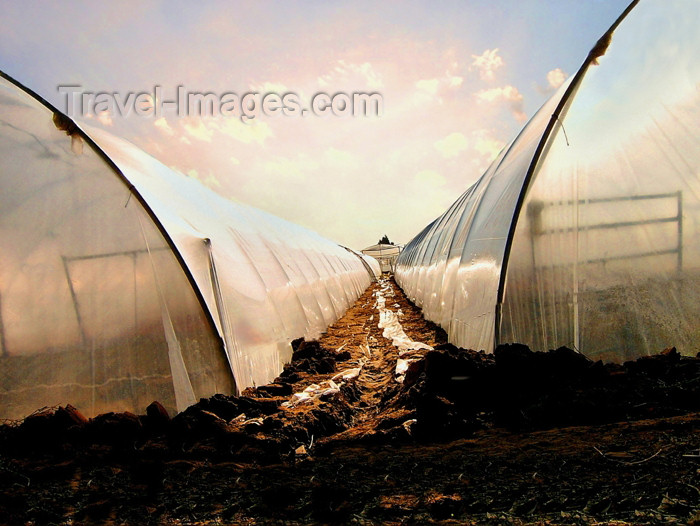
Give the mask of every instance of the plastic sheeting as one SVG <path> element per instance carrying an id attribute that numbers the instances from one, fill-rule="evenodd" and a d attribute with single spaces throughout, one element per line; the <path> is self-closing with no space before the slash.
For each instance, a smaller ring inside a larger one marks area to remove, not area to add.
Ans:
<path id="1" fill-rule="evenodd" d="M 312 339 L 337 319 L 368 285 L 379 265 L 307 230 L 260 211 L 228 201 L 181 174 L 176 173 L 132 145 L 95 128 L 89 130 L 101 149 L 70 121 L 8 81 L 0 77 L 0 314 L 0 418 L 20 418 L 40 406 L 72 403 L 89 415 L 108 410 L 141 411 L 156 398 L 173 412 L 216 392 L 228 393 L 272 380 L 291 356 L 290 340 L 303 336 Z"/>
<path id="2" fill-rule="evenodd" d="M 362 253 L 375 259 L 379 262 L 382 272 L 394 272 L 396 261 L 401 251 L 401 247 L 396 245 L 386 244 L 376 244 L 363 249 Z"/>
<path id="3" fill-rule="evenodd" d="M 405 332 L 399 320 L 402 315 L 401 309 L 395 312 L 386 306 L 386 302 L 387 298 L 392 298 L 394 294 L 391 286 L 386 279 L 382 279 L 378 290 L 374 293 L 376 300 L 376 308 L 379 313 L 378 328 L 383 329 L 382 337 L 392 341 L 392 345 L 398 349 L 398 357 L 394 377 L 399 383 L 403 383 L 409 364 L 423 357 L 424 353 L 419 351 L 426 351 L 433 350 L 433 347 L 422 342 L 412 340 Z"/>
<path id="4" fill-rule="evenodd" d="M 253 208 L 232 202 L 206 189 L 193 179 L 181 176 L 131 144 L 101 130 L 90 128 L 89 133 L 142 195 L 175 244 L 205 301 L 225 344 L 239 388 L 267 383 L 278 374 L 291 357 L 290 341 L 298 337 L 315 338 L 341 316 L 370 283 L 370 275 L 358 256 L 310 231 Z"/>
<path id="5" fill-rule="evenodd" d="M 49 109 L 5 80 L 0 79 L 0 247 L 0 417 L 18 418 L 44 405 L 72 403 L 89 414 L 107 410 L 141 410 L 156 398 L 172 409 L 182 407 L 213 391 L 231 391 L 234 383 L 219 341 L 181 267 L 149 214 L 111 167 L 74 129 L 59 130 Z"/>
<path id="6" fill-rule="evenodd" d="M 397 280 L 428 317 L 446 329 L 452 342 L 463 347 L 491 350 L 496 343 L 521 342 L 540 350 L 566 345 L 596 359 L 620 361 L 675 346 L 683 353 L 693 354 L 700 350 L 700 284 L 698 273 L 700 265 L 700 65 L 696 59 L 700 46 L 700 10 L 692 3 L 681 1 L 643 1 L 633 8 L 613 34 L 612 42 L 597 67 L 590 56 L 571 85 L 565 85 L 546 103 L 476 184 L 469 188 L 451 208 L 408 244 L 398 261 Z"/>
<path id="7" fill-rule="evenodd" d="M 396 279 L 411 300 L 423 309 L 425 317 L 446 329 L 452 341 L 471 348 L 492 349 L 494 344 L 495 305 L 506 241 L 516 205 L 528 167 L 549 119 L 562 95 L 561 91 L 538 112 L 514 141 L 504 149 L 485 174 L 456 201 L 451 207 L 405 247 L 397 262 Z"/>
<path id="8" fill-rule="evenodd" d="M 380 264 L 378 260 L 370 255 L 363 254 L 363 253 L 347 247 L 343 247 L 347 250 L 351 252 L 361 259 L 362 262 L 372 278 L 372 281 L 376 281 L 382 274 L 382 269 Z"/>

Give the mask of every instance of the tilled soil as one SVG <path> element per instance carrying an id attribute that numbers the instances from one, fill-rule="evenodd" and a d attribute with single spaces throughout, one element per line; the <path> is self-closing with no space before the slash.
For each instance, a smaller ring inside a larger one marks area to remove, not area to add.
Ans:
<path id="1" fill-rule="evenodd" d="M 622 365 L 594 363 L 566 348 L 538 354 L 521 345 L 501 346 L 492 355 L 448 346 L 443 331 L 424 320 L 391 280 L 383 280 L 369 288 L 344 317 L 315 342 L 296 341 L 293 360 L 273 383 L 246 391 L 239 397 L 216 395 L 170 419 L 157 402 L 148 407 L 145 415 L 110 413 L 87 420 L 72 406 L 42 409 L 24 421 L 0 427 L 0 524 L 175 524 L 448 523 L 635 524 L 700 523 L 700 359 L 680 356 L 674 349 Z M 409 339 L 436 348 L 401 351 L 382 335 L 377 299 L 381 296 Z M 408 369 L 397 375 L 397 360 L 409 359 Z"/>

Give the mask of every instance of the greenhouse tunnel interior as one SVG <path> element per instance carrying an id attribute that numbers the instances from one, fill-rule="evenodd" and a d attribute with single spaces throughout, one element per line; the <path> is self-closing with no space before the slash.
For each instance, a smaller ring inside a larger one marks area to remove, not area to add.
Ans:
<path id="1" fill-rule="evenodd" d="M 131 144 L 98 129 L 80 127 L 38 97 L 4 75 L 0 79 L 1 145 L 0 240 L 0 418 L 20 419 L 40 407 L 71 403 L 89 416 L 108 411 L 141 411 L 156 399 L 171 413 L 183 410 L 200 398 L 218 393 L 233 393 L 271 381 L 291 357 L 291 341 L 299 337 L 314 338 L 336 320 L 381 272 L 376 260 L 346 249 L 310 231 L 263 212 L 223 198 L 190 179 L 170 169 Z"/>
<path id="2" fill-rule="evenodd" d="M 681 2 L 640 2 L 611 30 L 612 40 L 608 48 L 605 36 L 577 74 L 559 89 L 485 172 L 445 213 L 430 224 L 406 246 L 397 263 L 397 281 L 428 318 L 444 328 L 455 346 L 492 351 L 497 344 L 521 342 L 538 351 L 568 346 L 596 360 L 620 362 L 675 346 L 682 354 L 695 355 L 700 349 L 700 116 L 699 13 Z"/>

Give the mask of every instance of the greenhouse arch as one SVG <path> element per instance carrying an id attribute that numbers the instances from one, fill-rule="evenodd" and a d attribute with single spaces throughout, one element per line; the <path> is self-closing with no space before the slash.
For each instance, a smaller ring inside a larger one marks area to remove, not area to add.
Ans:
<path id="1" fill-rule="evenodd" d="M 541 351 L 566 345 L 596 359 L 622 361 L 675 346 L 684 354 L 695 354 L 699 348 L 700 291 L 697 286 L 700 256 L 697 227 L 700 210 L 699 166 L 700 104 L 697 89 L 700 73 L 694 54 L 700 47 L 697 31 L 698 13 L 683 2 L 633 2 L 593 48 L 578 72 L 549 99 L 479 179 L 453 205 L 407 245 L 397 264 L 397 281 L 428 318 L 442 326 L 457 346 L 491 351 L 500 343 L 521 342 Z"/>
<path id="2" fill-rule="evenodd" d="M 75 404 L 87 415 L 120 410 L 139 411 L 157 399 L 171 412 L 181 411 L 199 398 L 217 393 L 233 393 L 271 381 L 291 357 L 291 340 L 301 337 L 314 338 L 336 320 L 380 272 L 377 262 L 335 244 L 310 231 L 250 207 L 229 201 L 170 169 L 131 144 L 101 130 L 77 124 L 29 90 L 2 73 L 0 88 L 2 168 L 0 175 L 0 241 L 3 247 L 0 270 L 0 361 L 2 418 L 21 418 L 41 405 Z"/>

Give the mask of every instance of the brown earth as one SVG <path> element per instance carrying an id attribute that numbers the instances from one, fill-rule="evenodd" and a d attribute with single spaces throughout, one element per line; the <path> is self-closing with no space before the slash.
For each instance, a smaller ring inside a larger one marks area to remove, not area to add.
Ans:
<path id="1" fill-rule="evenodd" d="M 480 524 L 635 524 L 700 523 L 700 359 L 680 356 L 675 350 L 621 365 L 594 363 L 566 348 L 539 354 L 519 345 L 502 346 L 492 355 L 446 346 L 444 332 L 422 318 L 391 280 L 372 285 L 345 315 L 316 342 L 296 342 L 293 361 L 271 385 L 246 390 L 240 397 L 215 395 L 171 419 L 156 402 L 142 415 L 110 413 L 88 420 L 71 406 L 41 410 L 24 421 L 0 427 L 0 524 L 299 524 L 332 523 L 389 524 L 413 523 Z M 397 314 L 408 337 L 436 347 L 435 351 L 417 351 L 402 383 L 394 377 L 399 351 L 381 333 L 375 294 L 380 289 L 386 297 L 386 307 Z M 319 395 L 290 405 L 305 388 L 316 385 Z"/>

